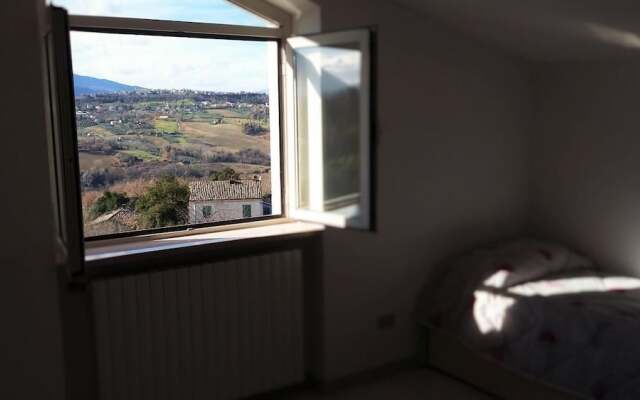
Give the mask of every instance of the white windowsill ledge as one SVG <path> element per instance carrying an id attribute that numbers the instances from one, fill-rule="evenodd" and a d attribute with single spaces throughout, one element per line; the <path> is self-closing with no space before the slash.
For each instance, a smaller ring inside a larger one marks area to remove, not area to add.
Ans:
<path id="1" fill-rule="evenodd" d="M 250 239 L 297 235 L 321 232 L 326 228 L 322 225 L 284 219 L 275 221 L 269 224 L 258 226 L 237 228 L 204 233 L 158 238 L 151 238 L 147 240 L 139 240 L 114 244 L 102 244 L 98 242 L 93 242 L 87 245 L 85 252 L 85 262 L 89 263 L 102 260 L 176 249 L 197 246 L 210 245 L 218 243 L 225 243 Z"/>

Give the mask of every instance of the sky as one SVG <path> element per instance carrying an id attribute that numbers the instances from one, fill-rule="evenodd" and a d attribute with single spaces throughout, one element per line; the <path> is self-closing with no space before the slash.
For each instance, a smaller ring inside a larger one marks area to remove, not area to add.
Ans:
<path id="1" fill-rule="evenodd" d="M 49 0 L 52 4 L 66 8 L 69 14 L 82 15 L 138 18 L 196 22 L 203 22 L 266 27 L 271 26 L 269 22 L 260 18 L 245 10 L 225 0 Z"/>
<path id="2" fill-rule="evenodd" d="M 152 89 L 189 89 L 227 92 L 248 91 L 266 92 L 268 87 L 268 62 L 269 46 L 275 49 L 276 43 L 223 40 L 99 33 L 71 31 L 72 60 L 74 73 Z M 259 26 L 267 26 L 267 22 L 224 0 L 52 0 L 52 3 L 67 8 L 70 14 L 130 17 Z"/>

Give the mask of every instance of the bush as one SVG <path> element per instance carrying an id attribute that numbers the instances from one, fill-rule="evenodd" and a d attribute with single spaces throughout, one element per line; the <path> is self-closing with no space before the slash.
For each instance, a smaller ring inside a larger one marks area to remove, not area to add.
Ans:
<path id="1" fill-rule="evenodd" d="M 245 149 L 236 153 L 224 152 L 208 152 L 205 158 L 208 163 L 238 163 L 245 164 L 262 165 L 266 166 L 270 165 L 270 155 L 264 153 L 258 150 L 252 149 Z"/>
<path id="2" fill-rule="evenodd" d="M 130 200 L 125 193 L 112 192 L 107 191 L 94 202 L 90 209 L 90 213 L 94 218 L 106 213 L 113 211 L 117 209 L 125 206 L 129 204 Z"/>
<path id="3" fill-rule="evenodd" d="M 91 189 L 98 189 L 107 186 L 124 179 L 125 175 L 125 170 L 121 168 L 101 169 L 92 168 L 92 169 L 81 172 L 80 180 L 82 188 Z"/>
<path id="4" fill-rule="evenodd" d="M 184 225 L 188 223 L 188 208 L 190 193 L 189 187 L 181 183 L 173 176 L 168 176 L 160 179 L 145 193 L 136 201 L 136 211 L 139 225 L 145 228 L 158 228 L 170 226 Z"/>
<path id="5" fill-rule="evenodd" d="M 239 179 L 239 174 L 233 169 L 228 167 L 220 171 L 211 171 L 209 175 L 209 179 L 215 181 L 220 181 L 235 180 Z"/>
<path id="6" fill-rule="evenodd" d="M 245 164 L 264 165 L 270 165 L 271 160 L 269 155 L 262 152 L 258 150 L 250 149 L 244 149 L 237 153 L 237 162 Z"/>
<path id="7" fill-rule="evenodd" d="M 101 155 L 114 155 L 118 149 L 119 150 L 121 146 L 114 140 L 110 140 L 108 141 L 100 137 L 95 136 L 81 137 L 78 138 L 78 150 L 85 153 Z"/>
<path id="8" fill-rule="evenodd" d="M 105 169 L 92 169 L 87 171 L 83 171 L 81 174 L 81 183 L 82 187 L 89 188 L 98 188 L 104 186 L 107 182 L 107 178 Z"/>
<path id="9" fill-rule="evenodd" d="M 136 156 L 124 153 L 118 153 L 116 156 L 119 165 L 128 166 L 143 162 L 144 160 Z"/>

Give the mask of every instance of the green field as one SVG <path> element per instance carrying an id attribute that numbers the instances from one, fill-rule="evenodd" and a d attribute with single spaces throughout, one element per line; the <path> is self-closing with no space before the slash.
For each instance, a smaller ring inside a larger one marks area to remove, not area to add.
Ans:
<path id="1" fill-rule="evenodd" d="M 159 161 L 160 159 L 161 158 L 147 151 L 141 150 L 123 150 L 125 151 L 120 151 L 120 153 L 136 157 L 141 159 L 144 161 Z"/>
<path id="2" fill-rule="evenodd" d="M 176 105 L 183 107 L 184 106 L 191 106 L 195 104 L 195 102 L 191 99 L 182 99 L 177 101 L 176 100 Z"/>
<path id="3" fill-rule="evenodd" d="M 248 149 L 258 150 L 268 154 L 270 151 L 270 142 L 263 137 L 255 137 L 244 134 L 241 124 L 231 124 L 225 123 L 217 125 L 213 125 L 209 123 L 197 122 L 184 122 L 182 125 L 183 134 L 189 143 L 193 143 L 203 145 L 214 146 L 220 150 L 233 152 Z"/>
<path id="4" fill-rule="evenodd" d="M 234 153 L 244 150 L 255 150 L 268 154 L 270 150 L 270 135 L 253 136 L 245 134 L 243 126 L 251 120 L 249 115 L 244 115 L 234 109 L 207 109 L 187 115 L 190 117 L 179 122 L 173 117 L 165 119 L 152 116 L 146 128 L 139 128 L 130 121 L 128 125 L 117 125 L 101 124 L 78 129 L 79 142 L 87 144 L 95 144 L 98 137 L 113 147 L 111 155 L 98 155 L 105 151 L 97 146 L 87 153 L 83 153 L 81 169 L 98 168 L 106 168 L 113 164 L 114 156 L 118 153 L 134 156 L 146 161 L 157 161 L 162 159 L 160 155 L 169 145 L 178 150 L 199 146 L 205 151 L 228 152 Z M 153 103 L 135 103 L 135 110 L 139 112 L 143 108 Z M 268 123 L 263 121 L 262 124 L 268 132 Z M 183 104 L 194 104 L 191 100 Z"/>
<path id="5" fill-rule="evenodd" d="M 187 144 L 188 142 L 186 138 L 182 136 L 164 136 L 162 139 L 165 143 L 170 144 Z"/>
<path id="6" fill-rule="evenodd" d="M 207 110 L 207 113 L 214 117 L 236 118 L 246 118 L 249 116 L 248 115 L 240 113 L 234 110 L 226 109 L 216 109 L 212 108 Z"/>
<path id="7" fill-rule="evenodd" d="M 104 126 L 100 125 L 90 127 L 82 128 L 81 127 L 78 131 L 79 136 L 95 136 L 105 138 L 111 138 L 115 136 L 114 133 Z"/>
<path id="8" fill-rule="evenodd" d="M 155 119 L 154 121 L 154 125 L 155 129 L 161 132 L 166 133 L 170 133 L 179 132 L 178 128 L 178 124 L 177 121 L 170 119 Z"/>

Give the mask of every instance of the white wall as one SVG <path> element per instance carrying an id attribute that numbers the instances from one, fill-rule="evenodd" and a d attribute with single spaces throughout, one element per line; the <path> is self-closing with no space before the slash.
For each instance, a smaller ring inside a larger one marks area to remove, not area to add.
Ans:
<path id="1" fill-rule="evenodd" d="M 531 116 L 527 84 L 528 74 L 522 64 L 409 11 L 380 0 L 321 0 L 324 30 L 376 25 L 378 32 L 378 120 L 379 124 L 378 169 L 378 232 L 374 234 L 332 230 L 326 233 L 324 256 L 325 379 L 333 379 L 412 356 L 414 350 L 412 312 L 416 297 L 428 274 L 443 257 L 477 244 L 521 233 L 525 226 L 527 205 L 526 135 Z M 48 206 L 48 176 L 42 108 L 42 90 L 36 16 L 36 0 L 2 3 L 3 52 L 10 61 L 3 66 L 3 88 L 7 94 L 1 107 L 6 141 L 0 169 L 4 186 L 11 189 L 11 197 L 2 196 L 7 211 L 19 203 L 22 213 L 6 212 L 1 264 L 5 269 L 0 283 L 1 303 L 0 315 L 9 320 L 0 331 L 0 340 L 3 344 L 1 398 L 61 398 L 64 390 L 58 293 L 52 259 L 51 210 Z M 398 319 L 395 329 L 382 332 L 376 329 L 377 316 L 394 312 Z"/>
<path id="2" fill-rule="evenodd" d="M 606 268 L 640 275 L 640 58 L 603 62 L 582 62 L 541 65 L 536 76 L 537 98 L 538 108 L 536 130 L 532 138 L 533 171 L 532 190 L 532 226 L 540 236 L 552 237 L 571 244 L 593 257 Z"/>
<path id="3" fill-rule="evenodd" d="M 251 218 L 263 217 L 263 209 L 262 200 L 258 199 L 248 199 L 246 200 L 218 200 L 195 202 L 189 202 L 189 219 L 190 223 L 207 223 L 225 221 L 243 218 L 243 205 L 251 205 Z M 212 206 L 212 215 L 206 219 L 203 214 L 203 206 Z"/>
<path id="4" fill-rule="evenodd" d="M 525 226 L 527 202 L 526 134 L 532 118 L 527 71 L 522 64 L 446 28 L 413 11 L 379 0 L 321 0 L 323 30 L 332 30 L 374 25 L 378 32 L 378 115 L 379 129 L 377 193 L 378 233 L 369 233 L 329 230 L 325 238 L 324 263 L 325 380 L 330 380 L 409 357 L 414 353 L 414 321 L 412 313 L 418 293 L 428 274 L 444 257 L 475 245 L 522 233 Z M 385 313 L 396 313 L 397 328 L 387 331 L 377 331 L 376 318 Z"/>
<path id="5" fill-rule="evenodd" d="M 0 80 L 3 94 L 0 101 L 2 121 L 2 155 L 0 159 L 0 179 L 2 190 L 0 207 L 3 211 L 0 245 L 0 317 L 0 399 L 62 399 L 64 395 L 64 369 L 62 351 L 61 326 L 56 271 L 53 265 L 52 220 L 48 175 L 45 127 L 43 110 L 44 98 L 40 66 L 41 60 L 37 9 L 45 4 L 42 0 L 0 1 L 0 53 L 2 57 Z"/>

